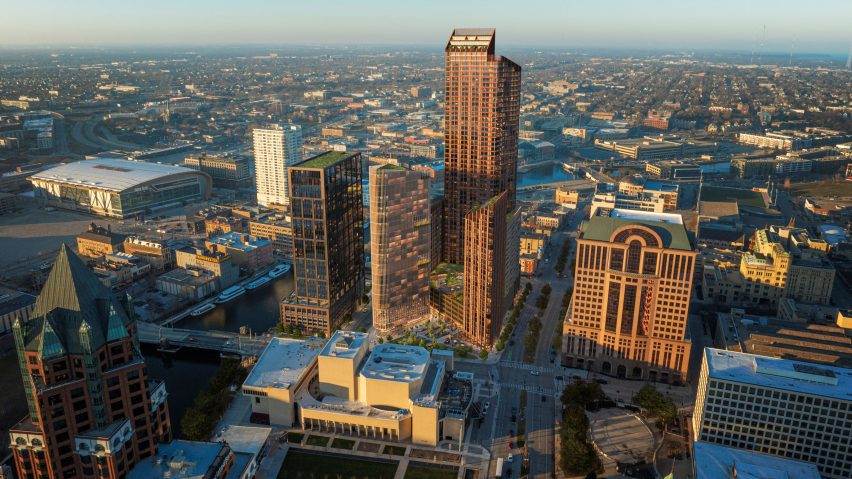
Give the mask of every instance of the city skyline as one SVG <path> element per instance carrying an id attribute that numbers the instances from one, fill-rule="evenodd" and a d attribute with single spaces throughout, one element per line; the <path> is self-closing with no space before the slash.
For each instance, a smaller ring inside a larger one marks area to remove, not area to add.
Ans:
<path id="1" fill-rule="evenodd" d="M 291 45 L 439 45 L 443 32 L 454 27 L 493 27 L 501 31 L 501 44 L 507 47 L 609 48 L 639 50 L 691 50 L 752 51 L 766 54 L 777 53 L 847 55 L 850 38 L 843 20 L 852 16 L 852 5 L 839 1 L 821 2 L 820 8 L 787 2 L 780 4 L 764 0 L 742 4 L 729 1 L 705 5 L 688 2 L 657 1 L 650 5 L 639 5 L 629 2 L 609 2 L 606 8 L 580 8 L 568 2 L 541 1 L 529 6 L 518 15 L 517 6 L 507 2 L 487 3 L 476 1 L 452 6 L 454 15 L 446 16 L 443 0 L 411 6 L 401 15 L 385 0 L 361 4 L 342 2 L 319 5 L 277 5 L 257 0 L 235 6 L 222 2 L 184 1 L 177 5 L 158 0 L 146 5 L 145 9 L 124 6 L 120 10 L 101 0 L 89 0 L 71 5 L 48 1 L 15 4 L 7 13 L 24 21 L 10 23 L 0 34 L 0 45 L 7 47 L 35 46 L 178 45 L 276 44 Z M 254 15 L 261 7 L 266 13 L 261 16 Z M 38 24 L 26 20 L 38 18 Z M 317 30 L 313 25 L 326 25 Z"/>

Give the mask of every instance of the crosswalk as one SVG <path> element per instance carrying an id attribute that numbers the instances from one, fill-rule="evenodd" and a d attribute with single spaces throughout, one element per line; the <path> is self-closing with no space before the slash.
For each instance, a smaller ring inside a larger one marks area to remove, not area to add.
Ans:
<path id="1" fill-rule="evenodd" d="M 556 392 L 552 389 L 543 387 L 518 383 L 505 382 L 501 383 L 501 387 L 519 391 L 521 390 L 525 390 L 530 393 L 538 394 L 548 396 L 556 396 Z"/>
<path id="2" fill-rule="evenodd" d="M 507 367 L 515 369 L 525 370 L 530 371 L 535 371 L 540 373 L 544 373 L 553 374 L 559 371 L 562 368 L 547 367 L 543 366 L 539 366 L 518 361 L 502 361 L 498 364 L 502 367 Z"/>

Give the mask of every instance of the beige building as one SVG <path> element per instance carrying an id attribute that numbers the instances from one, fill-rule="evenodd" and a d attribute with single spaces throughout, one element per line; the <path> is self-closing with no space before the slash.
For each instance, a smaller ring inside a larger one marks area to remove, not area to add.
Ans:
<path id="1" fill-rule="evenodd" d="M 91 258 L 99 258 L 105 255 L 121 252 L 124 240 L 124 235 L 113 233 L 110 227 L 105 228 L 91 223 L 86 231 L 77 236 L 77 250 L 79 255 Z"/>
<path id="2" fill-rule="evenodd" d="M 394 165 L 372 166 L 369 171 L 372 281 L 372 301 L 373 323 L 381 334 L 407 329 L 429 318 L 429 277 L 431 240 L 430 179 L 424 174 Z"/>
<path id="3" fill-rule="evenodd" d="M 716 261 L 704 265 L 702 276 L 702 289 L 705 300 L 732 306 L 764 307 L 770 309 L 777 308 L 781 299 L 788 297 L 804 303 L 829 304 L 836 269 L 826 259 L 821 251 L 808 248 L 808 240 L 804 238 L 800 229 L 772 227 L 755 232 L 750 249 L 742 253 L 737 269 L 728 261 Z"/>
<path id="4" fill-rule="evenodd" d="M 263 215 L 256 219 L 248 221 L 249 234 L 254 237 L 266 239 L 272 243 L 274 254 L 282 256 L 289 259 L 292 259 L 293 240 L 292 235 L 293 233 L 291 221 L 283 214 L 279 212 L 274 212 Z"/>
<path id="5" fill-rule="evenodd" d="M 651 180 L 640 183 L 628 180 L 619 182 L 618 187 L 618 192 L 637 199 L 652 201 L 661 199 L 663 202 L 663 211 L 673 211 L 677 209 L 679 190 L 679 186 L 675 183 L 669 183 Z"/>
<path id="6" fill-rule="evenodd" d="M 162 272 L 171 269 L 174 265 L 174 255 L 168 241 L 155 241 L 147 240 L 137 236 L 130 236 L 125 239 L 123 246 L 123 251 L 137 257 L 144 262 L 151 265 L 152 269 L 158 272 Z"/>
<path id="7" fill-rule="evenodd" d="M 680 215 L 615 209 L 607 216 L 596 216 L 583 223 L 577 243 L 575 286 L 563 330 L 565 337 L 563 343 L 564 365 L 621 377 L 678 382 L 686 378 L 691 346 L 687 328 L 687 319 L 696 254 L 688 236 Z"/>
<path id="8" fill-rule="evenodd" d="M 366 333 L 338 331 L 323 345 L 314 340 L 305 341 L 275 339 L 261 356 L 243 385 L 243 393 L 252 398 L 252 414 L 258 419 L 266 419 L 273 425 L 331 432 L 342 435 L 365 437 L 432 446 L 445 439 L 459 440 L 463 437 L 465 420 L 470 400 L 465 405 L 441 393 L 445 381 L 453 381 L 453 388 L 470 388 L 470 382 L 460 382 L 447 374 L 447 361 L 429 355 L 424 348 L 391 344 L 379 344 L 370 352 Z"/>
<path id="9" fill-rule="evenodd" d="M 564 208 L 572 209 L 576 209 L 580 200 L 580 196 L 577 190 L 570 189 L 563 187 L 558 187 L 555 192 L 555 202 Z"/>

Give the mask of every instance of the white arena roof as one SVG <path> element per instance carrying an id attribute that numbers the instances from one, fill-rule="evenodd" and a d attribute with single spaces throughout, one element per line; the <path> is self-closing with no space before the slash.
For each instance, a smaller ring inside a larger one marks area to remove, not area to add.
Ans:
<path id="1" fill-rule="evenodd" d="M 187 173 L 204 174 L 195 170 L 176 166 L 114 158 L 100 158 L 59 165 L 35 174 L 30 179 L 80 186 L 103 190 L 120 192 L 144 183 L 156 180 L 166 176 Z"/>

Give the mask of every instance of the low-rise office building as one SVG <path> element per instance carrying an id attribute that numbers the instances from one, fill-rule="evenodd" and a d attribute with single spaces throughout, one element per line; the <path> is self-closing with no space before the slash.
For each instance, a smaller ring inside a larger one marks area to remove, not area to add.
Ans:
<path id="1" fill-rule="evenodd" d="M 252 179 L 250 171 L 250 162 L 248 158 L 235 157 L 226 155 L 215 155 L 203 153 L 196 155 L 190 155 L 185 158 L 184 162 L 184 166 L 188 168 L 206 173 L 211 176 L 213 186 L 218 187 L 232 189 L 247 188 L 252 186 Z"/>
<path id="2" fill-rule="evenodd" d="M 292 261 L 293 247 L 293 231 L 291 221 L 283 214 L 279 212 L 271 212 L 262 215 L 255 219 L 249 221 L 249 234 L 254 237 L 269 240 L 272 244 L 274 254 Z"/>
<path id="3" fill-rule="evenodd" d="M 218 286 L 219 280 L 211 271 L 190 267 L 188 268 L 176 268 L 159 276 L 156 281 L 156 288 L 161 291 L 175 296 L 193 301 L 199 301 L 206 297 L 210 296 L 219 290 Z"/>
<path id="4" fill-rule="evenodd" d="M 175 250 L 176 267 L 187 269 L 187 270 L 198 269 L 211 272 L 217 280 L 217 286 L 219 290 L 223 290 L 236 283 L 240 275 L 240 269 L 231 256 L 227 254 L 209 251 L 203 248 L 193 247 L 185 247 Z"/>
<path id="5" fill-rule="evenodd" d="M 15 321 L 20 320 L 22 323 L 28 321 L 33 311 L 36 297 L 30 294 L 0 286 L 0 335 L 10 332 Z"/>
<path id="6" fill-rule="evenodd" d="M 161 272 L 171 269 L 174 265 L 174 255 L 170 242 L 166 240 L 157 241 L 144 239 L 138 236 L 130 236 L 125 239 L 123 246 L 123 252 L 136 256 L 142 261 L 150 265 L 154 271 Z"/>
<path id="7" fill-rule="evenodd" d="M 250 235 L 235 232 L 227 233 L 205 240 L 205 246 L 208 251 L 225 254 L 231 256 L 235 264 L 246 269 L 247 271 L 252 272 L 269 265 L 273 262 L 273 249 L 272 244 L 269 240 L 251 237 Z"/>
<path id="8" fill-rule="evenodd" d="M 852 457 L 848 453 L 848 443 L 852 433 L 852 422 L 848 419 L 852 406 L 852 371 L 847 369 L 709 348 L 705 348 L 692 420 L 693 435 L 697 440 L 815 464 L 824 479 L 844 479 L 852 476 Z"/>

